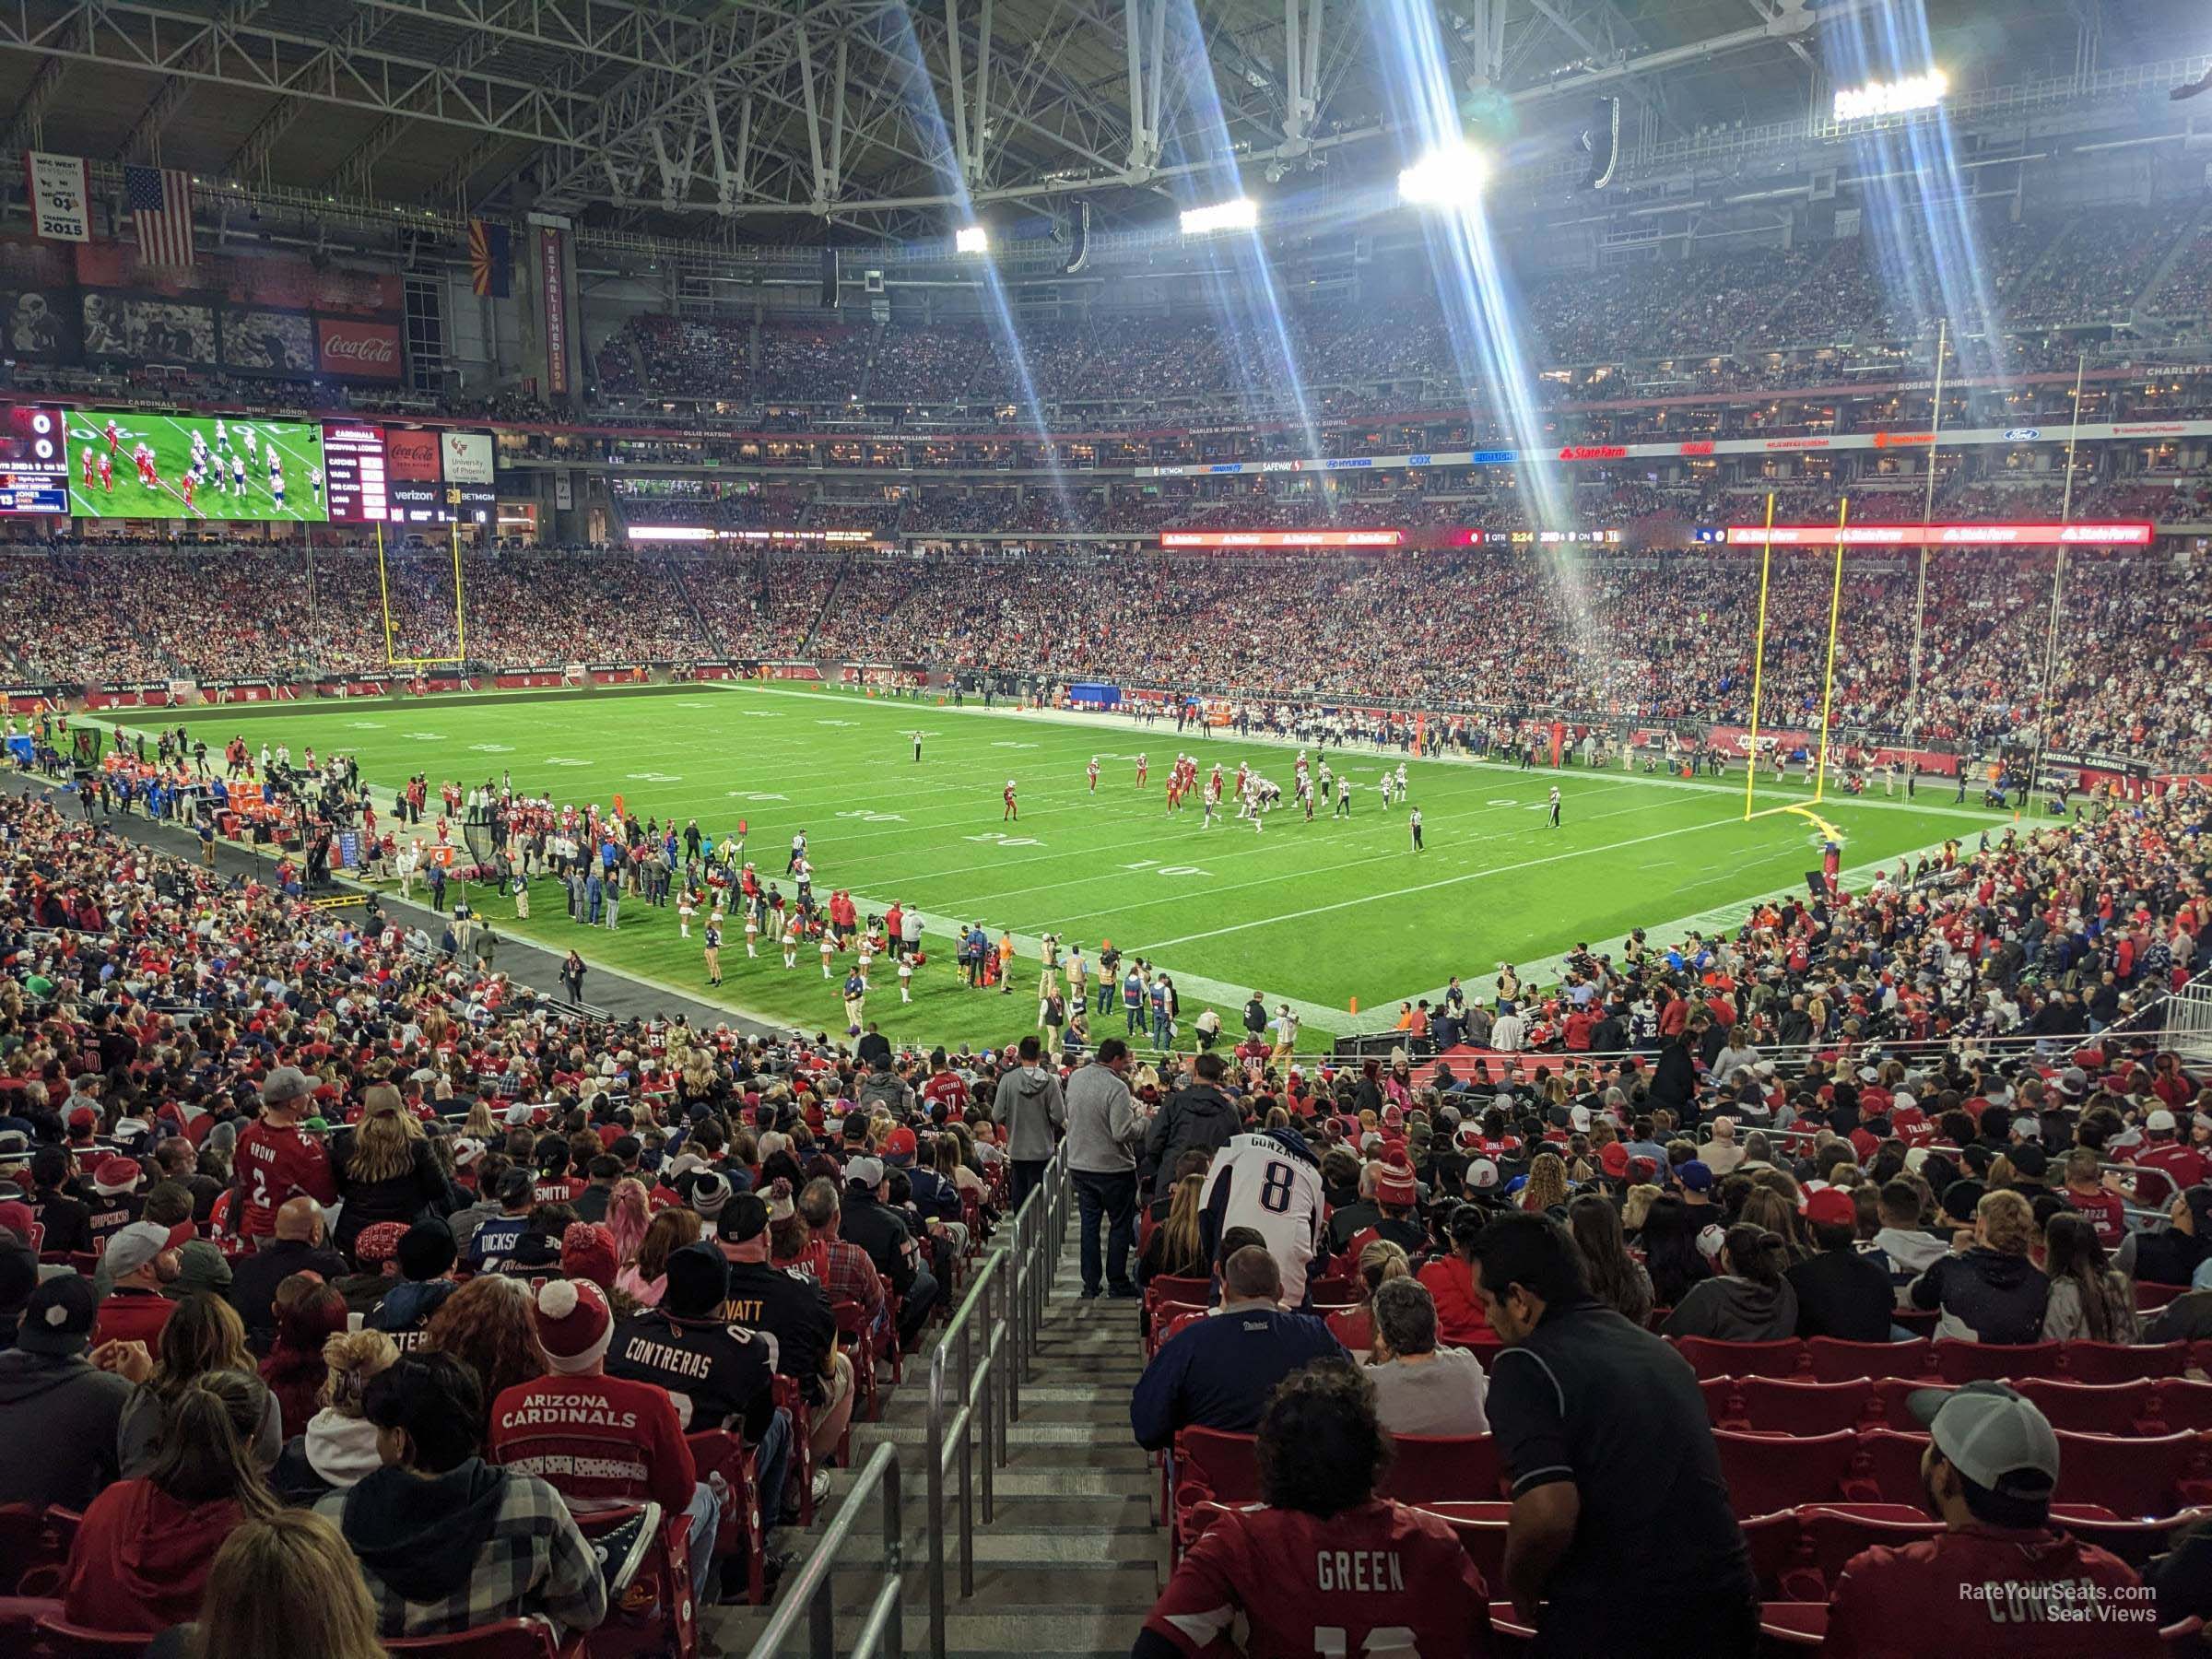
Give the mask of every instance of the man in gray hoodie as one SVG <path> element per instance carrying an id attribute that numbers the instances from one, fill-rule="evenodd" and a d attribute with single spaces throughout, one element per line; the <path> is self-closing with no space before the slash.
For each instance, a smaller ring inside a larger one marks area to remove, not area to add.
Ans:
<path id="1" fill-rule="evenodd" d="M 1880 1190 L 1877 1199 L 1880 1228 L 1862 1249 L 1888 1273 L 1899 1309 L 1910 1306 L 1910 1286 L 1928 1267 L 1950 1253 L 1950 1240 L 1934 1235 L 1921 1223 L 1920 1190 L 1909 1182 L 1900 1179 L 1889 1181 Z"/>
<path id="2" fill-rule="evenodd" d="M 1000 1077 L 994 1098 L 992 1117 L 1006 1132 L 1006 1152 L 1012 1170 L 1010 1202 L 1017 1214 L 1031 1190 L 1040 1183 L 1067 1118 L 1058 1077 L 1040 1064 L 1041 1048 L 1034 1033 L 1020 1038 L 1018 1067 Z"/>
<path id="3" fill-rule="evenodd" d="M 1109 1037 L 1100 1043 L 1095 1060 L 1074 1073 L 1065 1088 L 1068 1163 L 1079 1207 L 1083 1298 L 1097 1299 L 1103 1280 L 1107 1293 L 1119 1300 L 1138 1294 L 1129 1276 L 1136 1192 L 1135 1147 L 1144 1134 L 1134 1114 L 1125 1077 L 1129 1065 L 1129 1048 L 1122 1038 Z M 1099 1237 L 1101 1220 L 1109 1231 L 1103 1263 Z"/>
<path id="4" fill-rule="evenodd" d="M 63 1273 L 41 1281 L 29 1296 L 13 1347 L 0 1353 L 0 1417 L 8 1424 L 10 1454 L 0 1462 L 0 1504 L 26 1504 L 39 1512 L 53 1504 L 81 1512 L 93 1497 L 119 1477 L 118 1441 L 122 1411 L 135 1389 L 123 1376 L 93 1368 L 87 1357 L 98 1303 L 89 1279 Z"/>

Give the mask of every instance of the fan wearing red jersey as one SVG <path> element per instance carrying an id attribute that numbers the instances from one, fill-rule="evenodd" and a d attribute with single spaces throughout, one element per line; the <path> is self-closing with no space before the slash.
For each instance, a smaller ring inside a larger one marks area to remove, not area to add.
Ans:
<path id="1" fill-rule="evenodd" d="M 265 1241 L 275 1235 L 276 1210 L 290 1197 L 305 1194 L 326 1206 L 336 1202 L 337 1194 L 325 1148 L 320 1139 L 305 1134 L 300 1126 L 310 1114 L 318 1078 L 286 1065 L 273 1070 L 261 1087 L 262 1115 L 239 1134 L 233 1156 L 236 1182 L 242 1197 L 237 1208 L 240 1233 L 247 1239 Z"/>
<path id="2" fill-rule="evenodd" d="M 2034 1404 L 2001 1383 L 1977 1382 L 1952 1391 L 1921 1390 L 1907 1396 L 1908 1409 L 1931 1433 L 1921 1473 L 1927 1498 L 1946 1526 L 1942 1535 L 1901 1547 L 1873 1547 L 1851 1559 L 1831 1593 L 1826 1646 L 1859 1659 L 1924 1659 L 2001 1649 L 2011 1659 L 2065 1659 L 2088 1651 L 2115 1659 L 2162 1653 L 2156 1607 L 2136 1572 L 2116 1557 L 2050 1525 L 2049 1507 L 2059 1476 L 2061 1449 L 2047 1419 Z"/>
<path id="3" fill-rule="evenodd" d="M 1241 1651 L 1251 1659 L 1357 1659 L 1357 1655 L 1409 1654 L 1420 1659 L 1466 1659 L 1491 1652 L 1487 1586 L 1447 1524 L 1373 1492 L 1391 1452 L 1375 1415 L 1371 1388 L 1350 1364 L 1322 1359 L 1289 1376 L 1277 1388 L 1259 1424 L 1255 1449 L 1264 1508 L 1230 1511 L 1217 1517 L 1178 1567 L 1134 1643 L 1131 1659 L 1178 1659 Z M 1246 1628 L 1241 1643 L 1230 1635 L 1240 1618 Z"/>

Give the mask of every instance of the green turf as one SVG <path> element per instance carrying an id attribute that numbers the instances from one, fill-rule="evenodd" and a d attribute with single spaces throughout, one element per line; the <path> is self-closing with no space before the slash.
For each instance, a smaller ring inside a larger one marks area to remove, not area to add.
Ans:
<path id="1" fill-rule="evenodd" d="M 844 887 L 878 912 L 895 900 L 1028 938 L 1052 931 L 1094 956 L 1102 937 L 1166 966 L 1182 991 L 1185 1026 L 1210 999 L 1231 1025 L 1249 989 L 1305 1003 L 1309 1042 L 1354 1027 L 1353 999 L 1365 1016 L 1436 989 L 1453 972 L 1485 984 L 1502 959 L 1530 965 L 1584 941 L 1606 949 L 1638 924 L 1655 929 L 1798 883 L 1818 862 L 1813 825 L 1791 813 L 1743 821 L 1742 783 L 1700 784 L 1627 774 L 1414 760 L 1407 768 L 1429 845 L 1411 853 L 1403 806 L 1383 810 L 1372 787 L 1386 760 L 1372 753 L 1331 757 L 1359 783 L 1352 819 L 1306 821 L 1287 803 L 1257 832 L 1232 818 L 1206 830 L 1195 806 L 1169 816 L 1162 783 L 1179 743 L 1171 724 L 1147 728 L 868 699 L 854 693 L 743 687 L 588 694 L 565 700 L 377 700 L 185 716 L 216 752 L 230 734 L 358 753 L 366 778 L 388 787 L 416 771 L 468 782 L 511 771 L 517 788 L 605 805 L 618 792 L 638 816 L 697 819 L 716 840 L 747 823 L 747 853 L 766 877 L 780 877 L 794 830 L 808 832 L 819 891 Z M 540 882 L 524 934 L 665 985 L 704 994 L 697 943 L 678 940 L 675 912 L 627 903 L 619 933 L 588 933 L 568 921 L 559 888 Z M 1820 808 L 1847 836 L 1846 870 L 1978 832 L 1993 816 L 1951 807 L 1948 789 Z M 1008 1009 L 956 984 L 947 941 L 935 938 L 911 1008 L 899 1006 L 894 980 L 881 976 L 867 1009 L 895 1037 L 1005 1041 Z M 842 1023 L 836 991 L 809 957 L 790 973 L 769 948 L 749 963 L 732 927 L 722 998 L 742 1010 L 814 1028 Z M 1293 753 L 1269 743 L 1184 736 L 1203 764 L 1249 759 L 1289 790 Z M 1019 782 L 1020 821 L 1002 824 L 1000 788 L 1009 775 Z M 1547 827 L 1544 797 L 1555 781 L 1563 793 L 1564 827 Z M 1152 759 L 1149 787 L 1134 786 L 1132 757 L 1142 748 Z M 1096 796 L 1085 788 L 1084 764 L 1095 753 L 1102 765 Z M 1760 785 L 1761 806 L 1806 797 Z M 1035 986 L 1033 959 L 1015 975 L 1022 993 Z M 495 918 L 512 913 L 504 899 L 483 903 Z M 926 733 L 917 765 L 908 734 Z"/>
<path id="2" fill-rule="evenodd" d="M 231 521 L 326 522 L 328 512 L 310 485 L 310 469 L 324 466 L 321 429 L 315 423 L 258 419 L 226 421 L 230 451 L 247 460 L 243 497 L 229 488 L 229 455 L 225 455 L 225 490 L 217 490 L 211 479 L 198 487 L 192 509 L 186 510 L 181 488 L 192 459 L 192 433 L 199 431 L 215 455 L 217 418 L 125 412 L 115 415 L 119 431 L 110 489 L 84 481 L 84 451 L 106 453 L 108 412 L 74 409 L 67 413 L 70 496 L 76 516 L 137 519 L 209 519 Z M 131 455 L 140 441 L 155 451 L 159 487 L 142 486 Z M 265 455 L 271 446 L 280 453 L 287 489 L 286 505 L 278 509 L 270 489 Z M 251 430 L 257 445 L 251 456 L 244 453 L 243 437 Z"/>

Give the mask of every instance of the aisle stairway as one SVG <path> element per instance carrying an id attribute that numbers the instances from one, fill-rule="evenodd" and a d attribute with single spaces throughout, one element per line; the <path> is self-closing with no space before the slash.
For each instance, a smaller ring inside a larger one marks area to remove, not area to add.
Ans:
<path id="1" fill-rule="evenodd" d="M 993 1518 L 986 1524 L 981 1512 L 982 1452 L 978 1447 L 974 1596 L 960 1599 L 956 1485 L 947 1481 L 947 1651 L 949 1655 L 1125 1655 L 1162 1583 L 1166 1535 L 1152 1521 L 1158 1475 L 1130 1436 L 1127 1404 L 1142 1360 L 1134 1301 L 1081 1301 L 1071 1240 L 1047 1300 L 1034 1372 L 1019 1393 L 1019 1418 L 1007 1428 L 1009 1465 L 996 1473 Z M 929 1359 L 927 1351 L 906 1361 L 905 1382 L 886 1394 L 882 1421 L 853 1427 L 853 1467 L 887 1441 L 898 1446 L 904 1486 L 905 1551 L 904 1649 L 909 1654 L 928 1653 L 926 1463 Z M 847 1652 L 865 1609 L 880 1584 L 880 1512 L 872 1498 L 860 1515 L 834 1584 L 839 1652 Z M 729 1654 L 746 1654 L 768 1621 L 770 1611 L 737 1608 L 712 1613 L 703 1626 Z M 788 1532 L 781 1542 L 806 1559 L 853 1478 L 841 1469 L 810 1536 Z M 806 1626 L 803 1618 L 780 1652 L 805 1653 Z"/>

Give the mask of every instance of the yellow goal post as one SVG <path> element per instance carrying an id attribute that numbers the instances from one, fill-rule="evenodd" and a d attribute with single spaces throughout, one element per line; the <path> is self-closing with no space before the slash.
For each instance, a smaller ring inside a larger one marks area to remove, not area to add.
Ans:
<path id="1" fill-rule="evenodd" d="M 451 552 L 453 590 L 455 652 L 450 655 L 399 655 L 398 632 L 393 608 L 389 563 L 382 524 L 376 526 L 377 564 L 387 665 L 397 668 L 418 668 L 460 665 L 465 661 L 465 612 L 462 548 L 457 523 L 451 529 Z"/>

